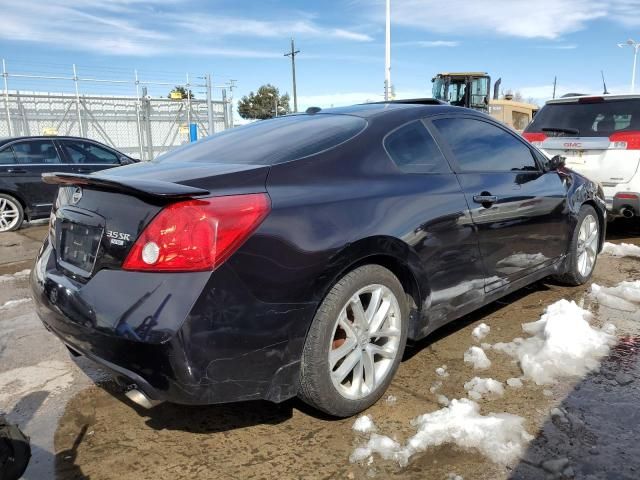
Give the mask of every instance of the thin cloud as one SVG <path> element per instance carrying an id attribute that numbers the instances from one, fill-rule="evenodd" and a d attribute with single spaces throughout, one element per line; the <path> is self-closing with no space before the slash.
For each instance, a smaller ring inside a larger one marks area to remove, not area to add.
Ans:
<path id="1" fill-rule="evenodd" d="M 398 42 L 392 45 L 402 47 L 408 46 L 413 47 L 434 48 L 442 47 L 451 48 L 460 46 L 460 41 L 438 40 L 434 40 L 432 41 L 420 41 Z"/>
<path id="2" fill-rule="evenodd" d="M 329 27 L 318 24 L 310 17 L 301 13 L 298 19 L 279 21 L 204 14 L 190 9 L 191 1 L 185 1 L 178 5 L 168 0 L 118 0 L 108 1 L 88 0 L 81 2 L 69 0 L 50 0 L 45 3 L 38 0 L 22 0 L 3 5 L 3 27 L 0 31 L 0 39 L 38 43 L 73 50 L 79 50 L 108 55 L 153 56 L 178 53 L 185 55 L 235 56 L 245 58 L 272 58 L 281 57 L 281 52 L 271 52 L 263 49 L 237 48 L 228 43 L 236 37 L 249 38 L 287 38 L 290 34 L 303 38 L 316 38 L 332 41 L 368 42 L 372 40 L 369 35 L 343 28 Z"/>
<path id="3" fill-rule="evenodd" d="M 535 47 L 535 48 L 542 49 L 565 50 L 573 50 L 577 48 L 578 48 L 578 46 L 574 44 L 568 44 L 564 45 L 540 45 Z"/>
<path id="4" fill-rule="evenodd" d="M 539 0 L 533 4 L 528 0 L 460 0 L 455 4 L 455 8 L 443 8 L 441 0 L 405 0 L 392 3 L 392 23 L 441 34 L 495 35 L 524 38 L 537 38 L 556 39 L 566 34 L 584 29 L 591 22 L 597 20 L 607 20 L 631 26 L 640 25 L 640 0 L 610 0 L 606 2 L 599 0 Z M 366 8 L 370 17 L 381 23 L 384 14 L 383 1 L 358 0 L 362 8 Z"/>

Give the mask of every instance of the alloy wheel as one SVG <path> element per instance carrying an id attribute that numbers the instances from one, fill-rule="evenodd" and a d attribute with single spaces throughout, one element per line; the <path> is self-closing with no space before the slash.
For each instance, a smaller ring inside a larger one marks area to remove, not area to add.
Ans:
<path id="1" fill-rule="evenodd" d="M 335 324 L 329 352 L 329 364 L 332 384 L 343 397 L 353 400 L 359 400 L 366 397 L 376 390 L 385 380 L 398 354 L 400 344 L 402 319 L 398 300 L 391 290 L 383 285 L 374 284 L 362 288 L 349 299 L 342 309 Z"/>
<path id="2" fill-rule="evenodd" d="M 20 217 L 19 206 L 9 199 L 4 198 L 0 198 L 0 232 L 8 231 L 15 227 Z"/>
<path id="3" fill-rule="evenodd" d="M 580 227 L 578 238 L 577 251 L 577 267 L 579 272 L 582 277 L 588 277 L 593 269 L 596 261 L 599 238 L 599 233 L 597 220 L 590 214 L 585 216 Z"/>

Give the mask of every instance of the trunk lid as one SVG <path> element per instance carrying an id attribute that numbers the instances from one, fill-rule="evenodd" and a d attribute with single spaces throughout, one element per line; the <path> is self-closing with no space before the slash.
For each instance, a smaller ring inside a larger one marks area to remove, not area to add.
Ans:
<path id="1" fill-rule="evenodd" d="M 640 95 L 603 95 L 601 96 L 581 96 L 565 98 L 548 101 L 525 130 L 523 135 L 550 155 L 561 155 L 565 157 L 567 166 L 605 185 L 615 185 L 629 182 L 638 170 L 640 163 L 640 150 L 638 146 L 640 139 Z"/>
<path id="2" fill-rule="evenodd" d="M 50 243 L 56 251 L 58 266 L 67 274 L 80 281 L 86 281 L 101 269 L 120 269 L 122 264 L 138 236 L 161 209 L 171 203 L 197 197 L 266 192 L 265 184 L 269 167 L 250 165 L 182 164 L 177 162 L 136 164 L 90 175 L 50 174 L 43 178 L 46 182 L 60 185 L 51 220 Z"/>
<path id="3" fill-rule="evenodd" d="M 616 184 L 629 182 L 637 171 L 640 164 L 640 150 L 624 150 L 612 148 L 612 143 L 608 137 L 548 137 L 539 146 L 550 156 L 560 155 L 565 157 L 567 166 L 588 177 L 604 184 Z"/>

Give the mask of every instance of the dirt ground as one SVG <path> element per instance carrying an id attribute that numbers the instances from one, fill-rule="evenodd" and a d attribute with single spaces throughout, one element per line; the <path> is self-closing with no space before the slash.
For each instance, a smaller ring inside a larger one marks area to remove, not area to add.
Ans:
<path id="1" fill-rule="evenodd" d="M 587 294 L 589 286 L 567 288 L 545 280 L 492 304 L 444 328 L 417 344 L 411 345 L 387 394 L 396 401 L 381 400 L 367 412 L 380 431 L 402 442 L 416 432 L 409 422 L 416 416 L 442 408 L 430 390 L 438 380 L 443 383 L 437 392 L 451 399 L 467 397 L 462 385 L 478 373 L 462 359 L 465 351 L 475 343 L 471 330 L 484 321 L 492 330 L 483 342 L 508 342 L 522 335 L 521 324 L 539 319 L 546 306 L 562 298 L 574 300 L 594 313 L 594 324 L 615 323 L 619 340 L 598 371 L 584 377 L 544 387 L 527 381 L 522 388 L 506 388 L 504 396 L 480 401 L 481 413 L 506 412 L 524 417 L 527 432 L 534 437 L 520 461 L 506 466 L 495 464 L 479 453 L 447 445 L 430 449 L 412 458 L 408 466 L 401 468 L 396 462 L 375 457 L 371 464 L 349 463 L 349 456 L 366 438 L 352 430 L 354 419 L 336 420 L 319 415 L 295 399 L 279 405 L 257 402 L 205 407 L 188 407 L 164 404 L 146 411 L 129 402 L 111 381 L 86 361 L 78 369 L 58 342 L 42 329 L 28 301 L 0 311 L 0 411 L 4 411 L 33 437 L 34 459 L 24 478 L 93 479 L 357 479 L 361 478 L 448 479 L 458 475 L 468 480 L 571 478 L 590 479 L 640 479 L 640 444 L 636 441 L 640 425 L 640 326 L 629 314 L 597 305 Z M 617 258 L 601 255 L 592 281 L 610 287 L 624 280 L 640 279 L 640 258 Z M 521 375 L 520 367 L 504 354 L 488 350 L 492 366 L 485 374 L 502 382 Z M 45 227 L 34 227 L 0 240 L 0 264 L 8 264 L 10 244 L 36 238 Z M 25 276 L 0 283 L 0 303 L 27 297 Z M 638 232 L 617 224 L 610 232 L 608 241 L 640 244 Z M 439 377 L 434 370 L 446 363 L 449 377 Z M 18 259 L 0 273 L 24 268 Z M 36 382 L 20 380 L 27 374 L 40 378 Z"/>

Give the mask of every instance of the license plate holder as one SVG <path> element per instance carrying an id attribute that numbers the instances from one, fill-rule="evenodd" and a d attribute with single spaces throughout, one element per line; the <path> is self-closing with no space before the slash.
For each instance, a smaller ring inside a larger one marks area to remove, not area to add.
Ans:
<path id="1" fill-rule="evenodd" d="M 72 272 L 85 277 L 91 275 L 95 266 L 102 239 L 103 232 L 103 228 L 99 226 L 86 225 L 64 219 L 57 225 L 59 229 L 58 235 L 59 243 L 59 259 L 61 266 Z"/>

